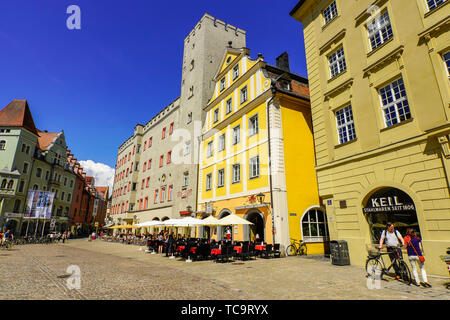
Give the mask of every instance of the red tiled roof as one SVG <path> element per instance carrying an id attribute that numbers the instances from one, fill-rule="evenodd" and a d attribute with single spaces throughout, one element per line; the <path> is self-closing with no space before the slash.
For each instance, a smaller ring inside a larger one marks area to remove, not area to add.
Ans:
<path id="1" fill-rule="evenodd" d="M 37 135 L 38 135 L 38 131 L 34 123 L 29 106 L 28 105 L 27 100 L 23 100 L 15 99 L 0 111 L 0 126 L 13 127 L 22 127 Z"/>
<path id="2" fill-rule="evenodd" d="M 47 150 L 48 148 L 59 134 L 60 133 L 52 133 L 40 131 L 38 131 L 39 136 L 38 139 L 38 147 L 42 150 Z"/>

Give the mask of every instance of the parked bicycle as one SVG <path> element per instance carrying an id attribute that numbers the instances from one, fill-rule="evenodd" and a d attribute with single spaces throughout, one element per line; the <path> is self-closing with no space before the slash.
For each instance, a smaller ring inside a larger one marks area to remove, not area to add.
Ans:
<path id="1" fill-rule="evenodd" d="M 303 255 L 307 255 L 307 250 L 306 243 L 301 240 L 292 239 L 291 237 L 291 243 L 286 249 L 286 256 Z"/>
<path id="2" fill-rule="evenodd" d="M 401 281 L 408 285 L 412 283 L 411 273 L 410 270 L 399 251 L 401 250 L 400 248 L 394 252 L 394 259 L 387 269 L 381 256 L 389 255 L 389 252 L 382 252 L 378 249 L 367 246 L 368 256 L 366 262 L 366 271 L 368 276 L 374 278 L 380 277 L 379 278 L 380 281 L 384 274 L 391 277 L 395 277 L 397 276 L 395 272 L 391 272 L 391 270 L 395 270 L 394 266 L 396 265 Z"/>

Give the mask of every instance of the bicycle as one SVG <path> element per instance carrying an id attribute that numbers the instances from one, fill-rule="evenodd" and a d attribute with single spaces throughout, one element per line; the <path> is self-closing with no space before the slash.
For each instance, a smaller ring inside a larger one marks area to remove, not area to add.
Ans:
<path id="1" fill-rule="evenodd" d="M 292 239 L 291 237 L 291 243 L 286 249 L 286 256 L 291 256 L 298 255 L 302 256 L 303 255 L 307 255 L 307 250 L 306 243 L 301 240 Z"/>
<path id="2" fill-rule="evenodd" d="M 409 286 L 412 282 L 412 279 L 410 270 L 399 251 L 402 249 L 398 248 L 394 252 L 394 259 L 387 269 L 382 258 L 383 255 L 389 255 L 391 252 L 383 252 L 382 254 L 379 249 L 367 248 L 369 254 L 367 258 L 365 267 L 366 267 L 367 276 L 373 278 L 379 278 L 381 280 L 384 275 L 395 277 L 395 271 L 393 276 L 390 270 L 394 269 L 394 265 L 396 265 L 399 272 L 400 280 Z"/>
<path id="3" fill-rule="evenodd" d="M 13 245 L 11 241 L 7 239 L 1 241 L 0 246 L 1 249 L 5 249 L 9 250 L 11 249 Z"/>

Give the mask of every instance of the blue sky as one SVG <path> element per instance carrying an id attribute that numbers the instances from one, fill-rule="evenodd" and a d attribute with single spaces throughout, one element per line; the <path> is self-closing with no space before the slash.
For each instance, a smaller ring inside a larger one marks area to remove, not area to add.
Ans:
<path id="1" fill-rule="evenodd" d="M 227 1 L 199 0 L 182 1 L 120 0 L 16 0 L 0 1 L 0 109 L 14 99 L 28 99 L 36 125 L 39 129 L 54 132 L 64 130 L 69 147 L 79 160 L 91 160 L 114 167 L 118 146 L 132 134 L 135 123 L 145 123 L 180 94 L 183 40 L 205 12 L 247 31 L 247 46 L 255 57 L 260 51 L 269 63 L 275 63 L 275 58 L 285 50 L 290 54 L 291 70 L 303 76 L 307 76 L 301 24 L 288 15 L 298 0 L 231 0 Z M 67 7 L 73 4 L 81 7 L 81 30 L 68 30 L 66 26 Z"/>

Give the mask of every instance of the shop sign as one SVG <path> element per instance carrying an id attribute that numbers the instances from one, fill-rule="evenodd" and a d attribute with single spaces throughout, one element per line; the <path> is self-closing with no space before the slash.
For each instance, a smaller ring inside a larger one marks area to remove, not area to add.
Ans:
<path id="1" fill-rule="evenodd" d="M 416 208 L 411 198 L 405 193 L 397 189 L 390 188 L 392 189 L 384 189 L 379 192 L 377 192 L 369 198 L 365 208 L 363 210 L 364 213 L 395 213 L 413 211 L 415 212 Z"/>

